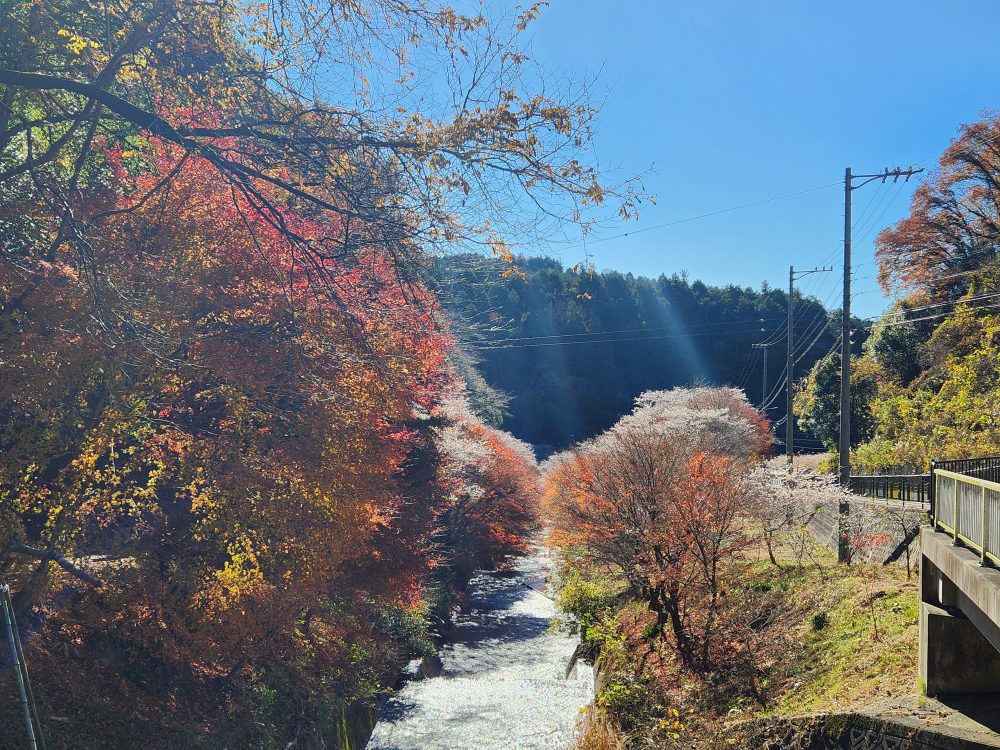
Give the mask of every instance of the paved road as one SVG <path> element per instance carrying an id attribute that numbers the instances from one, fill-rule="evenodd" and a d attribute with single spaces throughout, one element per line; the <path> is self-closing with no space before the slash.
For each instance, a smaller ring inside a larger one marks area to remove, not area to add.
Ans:
<path id="1" fill-rule="evenodd" d="M 522 560 L 514 571 L 503 574 L 480 574 L 470 583 L 471 609 L 459 618 L 442 651 L 443 673 L 437 677 L 410 682 L 385 706 L 367 748 L 373 750 L 567 750 L 572 747 L 579 711 L 592 699 L 593 685 L 591 668 L 583 665 L 565 680 L 565 670 L 576 645 L 576 638 L 550 630 L 549 624 L 556 611 L 551 601 L 534 589 L 544 590 L 550 562 L 545 551 L 538 547 L 532 556 Z"/>

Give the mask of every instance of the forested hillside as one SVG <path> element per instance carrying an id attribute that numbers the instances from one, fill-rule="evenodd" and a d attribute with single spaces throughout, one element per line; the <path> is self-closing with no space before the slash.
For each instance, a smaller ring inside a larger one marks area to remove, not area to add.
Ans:
<path id="1" fill-rule="evenodd" d="M 698 383 L 744 387 L 752 404 L 762 403 L 763 355 L 751 348 L 754 343 L 771 342 L 768 353 L 768 417 L 779 423 L 786 413 L 783 390 L 786 350 L 787 292 L 765 285 L 759 290 L 738 286 L 712 287 L 679 273 L 652 279 L 609 271 L 567 268 L 552 258 L 519 259 L 520 273 L 503 273 L 507 268 L 497 261 L 467 255 L 447 258 L 438 263 L 442 300 L 465 338 L 464 349 L 480 359 L 480 369 L 487 382 L 510 396 L 504 427 L 544 451 L 558 449 L 601 432 L 630 410 L 636 397 L 644 391 Z M 795 294 L 795 374 L 804 374 L 839 341 L 839 320 L 814 299 Z"/>

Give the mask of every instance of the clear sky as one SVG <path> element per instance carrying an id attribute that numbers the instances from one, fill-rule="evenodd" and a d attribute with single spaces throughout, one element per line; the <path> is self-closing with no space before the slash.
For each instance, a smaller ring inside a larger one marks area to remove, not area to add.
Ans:
<path id="1" fill-rule="evenodd" d="M 962 123 L 975 121 L 984 110 L 1000 107 L 1000 2 L 989 0 L 845 0 L 838 2 L 759 0 L 553 0 L 533 28 L 532 54 L 549 70 L 577 78 L 599 75 L 598 91 L 606 92 L 596 143 L 599 160 L 628 174 L 653 169 L 643 182 L 658 204 L 644 209 L 637 223 L 599 229 L 592 237 L 605 237 L 836 182 L 833 186 L 767 204 L 579 247 L 553 244 L 547 252 L 574 264 L 590 251 L 597 266 L 653 276 L 684 270 L 707 283 L 786 286 L 789 264 L 801 267 L 842 262 L 843 172 L 848 165 L 857 173 L 910 164 L 932 166 Z M 870 185 L 854 193 L 856 313 L 867 316 L 880 312 L 887 303 L 875 284 L 872 240 L 879 229 L 906 215 L 912 188 Z M 839 308 L 839 276 L 832 272 L 802 280 L 803 289 Z"/>

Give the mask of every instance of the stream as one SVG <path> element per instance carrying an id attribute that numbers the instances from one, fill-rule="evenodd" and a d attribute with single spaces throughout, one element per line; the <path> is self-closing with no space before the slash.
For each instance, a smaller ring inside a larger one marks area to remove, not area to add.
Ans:
<path id="1" fill-rule="evenodd" d="M 576 637 L 549 629 L 550 620 L 557 614 L 555 605 L 543 594 L 551 565 L 547 550 L 538 546 L 509 572 L 478 574 L 469 584 L 470 608 L 458 616 L 441 649 L 442 670 L 440 676 L 410 681 L 384 706 L 366 750 L 569 750 L 573 745 L 579 713 L 593 698 L 592 668 L 582 663 L 566 677 L 566 670 L 577 643 Z"/>

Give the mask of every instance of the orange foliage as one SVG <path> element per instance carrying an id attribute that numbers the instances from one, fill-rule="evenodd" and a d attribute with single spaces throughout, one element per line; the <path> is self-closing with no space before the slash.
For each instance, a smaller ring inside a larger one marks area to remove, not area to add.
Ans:
<path id="1" fill-rule="evenodd" d="M 697 447 L 704 439 L 681 430 L 659 430 L 657 420 L 642 419 L 641 409 L 604 435 L 575 451 L 554 460 L 547 470 L 543 501 L 552 526 L 550 544 L 573 548 L 599 568 L 621 575 L 633 594 L 645 601 L 656 616 L 657 633 L 669 626 L 683 661 L 691 668 L 708 669 L 716 647 L 728 574 L 749 542 L 740 521 L 752 511 L 754 490 L 749 478 L 749 458 L 709 452 Z M 756 432 L 760 423 L 760 443 L 764 446 L 764 423 L 740 409 L 733 409 L 727 418 L 747 421 Z M 726 394 L 695 394 L 695 398 L 708 397 L 714 410 Z"/>
<path id="2" fill-rule="evenodd" d="M 0 549 L 14 536 L 38 546 L 54 546 L 92 566 L 95 555 L 119 560 L 100 569 L 106 586 L 83 597 L 87 605 L 76 614 L 86 637 L 112 640 L 123 653 L 140 654 L 165 674 L 232 680 L 278 664 L 293 692 L 323 703 L 365 695 L 391 676 L 394 649 L 406 649 L 376 624 L 390 612 L 420 608 L 427 575 L 457 555 L 477 566 L 492 564 L 523 550 L 534 523 L 535 468 L 500 434 L 465 416 L 460 427 L 468 440 L 484 445 L 484 456 L 468 472 L 445 481 L 452 465 L 441 456 L 429 415 L 455 381 L 447 363 L 450 340 L 437 328 L 435 298 L 414 280 L 400 277 L 390 250 L 374 240 L 347 251 L 347 235 L 364 236 L 365 226 L 313 215 L 277 191 L 266 197 L 282 210 L 276 215 L 219 181 L 197 156 L 183 158 L 174 148 L 153 143 L 136 173 L 121 175 L 146 202 L 107 194 L 89 196 L 105 214 L 82 256 L 64 245 L 52 262 L 0 262 L 0 291 L 8 315 L 0 332 L 4 354 L 0 392 L 5 448 L 0 464 Z M 19 558 L 12 570 L 23 608 L 44 600 L 49 567 Z"/>
<path id="3" fill-rule="evenodd" d="M 1000 188 L 996 177 L 1000 172 L 1000 151 L 996 145 L 1000 137 L 1000 119 L 995 114 L 988 119 L 962 127 L 958 136 L 940 157 L 938 170 L 918 187 L 912 196 L 910 215 L 880 233 L 876 240 L 876 257 L 879 263 L 879 283 L 886 292 L 927 292 L 933 297 L 955 298 L 971 287 L 969 273 L 989 263 L 995 258 L 994 240 L 1000 232 Z"/>

